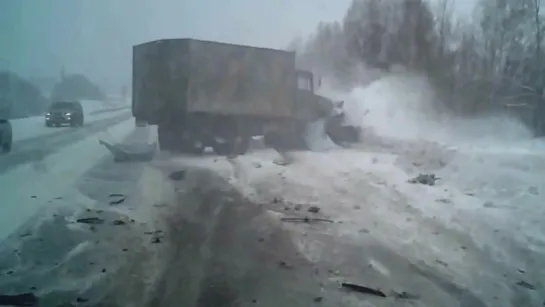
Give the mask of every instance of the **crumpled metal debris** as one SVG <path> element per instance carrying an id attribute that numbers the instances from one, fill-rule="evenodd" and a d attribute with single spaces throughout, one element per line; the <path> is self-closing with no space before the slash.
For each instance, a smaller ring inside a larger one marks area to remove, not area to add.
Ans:
<path id="1" fill-rule="evenodd" d="M 440 179 L 441 178 L 436 177 L 435 174 L 419 174 L 419 175 L 407 181 L 410 183 L 416 184 L 416 183 L 429 185 L 431 186 L 435 185 L 436 181 Z"/>
<path id="2" fill-rule="evenodd" d="M 151 161 L 155 154 L 157 147 L 155 143 L 151 144 L 134 144 L 130 145 L 120 144 L 111 144 L 103 140 L 99 140 L 99 143 L 107 148 L 112 154 L 115 162 L 144 162 Z"/>

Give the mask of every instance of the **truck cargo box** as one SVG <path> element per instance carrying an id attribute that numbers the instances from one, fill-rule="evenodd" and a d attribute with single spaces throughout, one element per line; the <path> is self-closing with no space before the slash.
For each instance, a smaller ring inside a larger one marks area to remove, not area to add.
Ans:
<path id="1" fill-rule="evenodd" d="M 204 112 L 228 115 L 242 115 L 276 117 L 293 117 L 296 100 L 296 82 L 295 53 L 286 51 L 190 39 L 167 39 L 141 44 L 133 47 L 133 114 L 138 118 L 143 118 L 149 121 L 156 121 L 160 114 L 171 114 L 179 112 Z"/>

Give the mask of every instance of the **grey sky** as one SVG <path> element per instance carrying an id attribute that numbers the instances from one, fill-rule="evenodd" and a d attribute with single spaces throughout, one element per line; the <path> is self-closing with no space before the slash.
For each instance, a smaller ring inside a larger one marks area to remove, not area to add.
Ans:
<path id="1" fill-rule="evenodd" d="M 63 65 L 68 72 L 82 72 L 97 80 L 119 84 L 130 81 L 131 45 L 150 40 L 172 37 L 191 37 L 271 47 L 284 48 L 293 37 L 311 33 L 319 21 L 341 20 L 352 0 L 122 0 L 0 0 L 0 69 L 9 69 L 26 76 L 50 76 L 58 74 Z M 464 9 L 464 2 L 470 3 L 474 0 L 456 0 L 457 5 Z"/>

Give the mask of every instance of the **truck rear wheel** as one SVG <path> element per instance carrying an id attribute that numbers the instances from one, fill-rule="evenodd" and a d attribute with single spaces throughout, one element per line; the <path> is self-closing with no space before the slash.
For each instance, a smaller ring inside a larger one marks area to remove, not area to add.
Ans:
<path id="1" fill-rule="evenodd" d="M 243 155 L 248 151 L 250 142 L 250 138 L 248 137 L 244 137 L 238 142 L 237 143 L 235 149 L 235 154 L 239 155 Z"/>
<path id="2" fill-rule="evenodd" d="M 224 142 L 218 142 L 216 141 L 213 147 L 215 153 L 219 155 L 223 155 L 227 156 L 234 155 L 243 155 L 248 151 L 249 147 L 249 142 L 250 142 L 249 138 L 240 138 L 237 140 L 231 140 Z"/>
<path id="3" fill-rule="evenodd" d="M 187 140 L 181 140 L 179 146 L 179 151 L 182 153 L 199 155 L 203 153 L 205 148 L 203 144 L 201 142 L 189 139 L 185 139 Z"/>
<path id="4" fill-rule="evenodd" d="M 231 155 L 233 152 L 233 147 L 231 142 L 223 142 L 225 143 L 219 142 L 215 142 L 213 146 L 213 148 L 214 152 L 218 155 L 226 155 L 224 156 Z"/>
<path id="5" fill-rule="evenodd" d="M 173 134 L 171 130 L 163 125 L 159 125 L 158 128 L 158 139 L 159 147 L 160 151 L 168 151 L 172 150 L 173 140 Z"/>

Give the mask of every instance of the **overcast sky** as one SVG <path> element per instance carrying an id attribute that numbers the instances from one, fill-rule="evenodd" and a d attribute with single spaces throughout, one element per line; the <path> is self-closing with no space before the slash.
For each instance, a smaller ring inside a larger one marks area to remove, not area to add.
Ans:
<path id="1" fill-rule="evenodd" d="M 278 48 L 284 48 L 293 37 L 311 33 L 319 21 L 341 20 L 352 0 L 0 0 L 0 69 L 8 69 L 29 77 L 57 76 L 64 65 L 68 72 L 81 72 L 102 83 L 106 81 L 121 85 L 130 82 L 131 46 L 138 43 L 162 38 L 189 37 Z M 461 11 L 469 11 L 474 0 L 455 0 Z"/>

